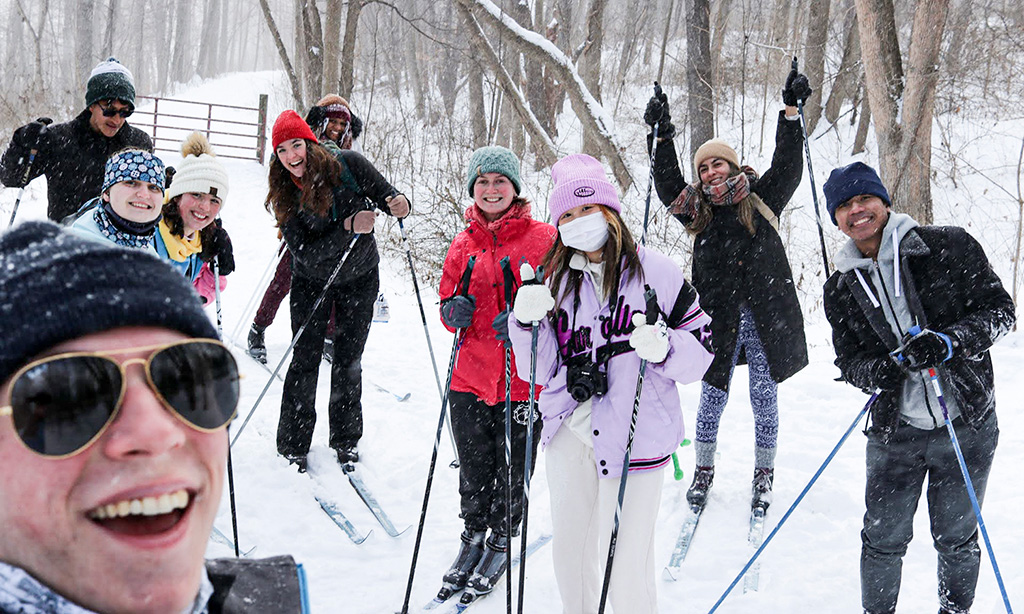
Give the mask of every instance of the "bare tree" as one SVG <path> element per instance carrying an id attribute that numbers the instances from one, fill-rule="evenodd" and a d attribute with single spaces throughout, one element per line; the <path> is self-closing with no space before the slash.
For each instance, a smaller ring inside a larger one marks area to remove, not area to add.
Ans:
<path id="1" fill-rule="evenodd" d="M 175 5 L 175 12 L 173 46 L 172 65 L 170 77 L 175 81 L 183 82 L 188 80 L 192 75 L 193 69 L 191 54 L 192 43 L 191 38 L 191 8 L 188 3 L 181 2 Z"/>
<path id="2" fill-rule="evenodd" d="M 324 63 L 322 88 L 324 92 L 331 92 L 335 90 L 339 79 L 340 63 L 340 38 L 343 0 L 327 0 L 326 5 L 323 33 L 324 41 Z"/>
<path id="3" fill-rule="evenodd" d="M 341 55 L 341 66 L 339 86 L 340 95 L 347 98 L 351 97 L 354 84 L 353 78 L 354 72 L 355 51 L 358 22 L 365 0 L 349 0 L 348 9 L 346 16 L 344 34 Z"/>
<path id="4" fill-rule="evenodd" d="M 858 78 L 861 73 L 859 32 L 856 16 L 852 3 L 848 1 L 850 6 L 846 7 L 843 27 L 844 37 L 843 51 L 839 67 L 824 109 L 824 116 L 829 123 L 833 124 L 838 120 L 843 104 L 855 96 L 858 85 Z"/>
<path id="5" fill-rule="evenodd" d="M 95 0 L 81 0 L 76 16 L 75 51 L 75 65 L 78 82 L 84 82 L 88 76 L 95 59 L 93 52 Z M 19 8 L 21 4 L 21 0 L 19 0 Z M 43 22 L 39 22 L 41 27 Z"/>
<path id="6" fill-rule="evenodd" d="M 805 101 L 804 110 L 808 133 L 812 135 L 822 112 L 822 96 L 824 80 L 825 52 L 828 39 L 830 2 L 826 1 L 810 2 L 809 17 L 805 47 L 806 51 L 803 69 L 813 90 L 813 94 Z"/>
<path id="7" fill-rule="evenodd" d="M 856 0 L 862 55 L 865 67 L 867 91 L 880 150 L 879 155 L 881 175 L 895 204 L 926 225 L 932 222 L 932 205 L 930 187 L 931 148 L 931 131 L 938 71 L 938 60 L 949 0 L 936 0 L 918 3 L 914 13 L 905 84 L 892 0 Z"/>
<path id="8" fill-rule="evenodd" d="M 304 108 L 301 84 L 297 74 L 290 60 L 285 46 L 269 7 L 268 0 L 259 0 L 265 21 L 270 31 L 280 58 L 290 82 L 293 100 L 298 108 Z"/>
<path id="9" fill-rule="evenodd" d="M 709 26 L 710 16 L 709 0 L 690 0 L 687 18 L 687 64 L 688 110 L 690 126 L 690 158 L 694 155 L 701 144 L 714 137 L 714 111 L 711 81 L 710 42 Z"/>
<path id="10" fill-rule="evenodd" d="M 582 46 L 582 51 L 579 61 L 579 71 L 584 84 L 596 101 L 600 103 L 602 99 L 601 90 L 602 53 L 604 36 L 603 23 L 607 0 L 592 0 L 587 16 L 587 37 Z M 600 136 L 584 126 L 582 150 L 590 154 L 597 154 L 600 150 Z"/>
<path id="11" fill-rule="evenodd" d="M 202 77 L 207 78 L 214 76 L 221 71 L 218 38 L 215 34 L 220 30 L 221 0 L 208 0 L 203 22 L 197 70 Z"/>

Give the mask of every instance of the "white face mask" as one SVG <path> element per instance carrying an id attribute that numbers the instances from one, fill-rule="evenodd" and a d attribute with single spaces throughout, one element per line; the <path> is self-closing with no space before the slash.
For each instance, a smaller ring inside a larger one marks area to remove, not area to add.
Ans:
<path id="1" fill-rule="evenodd" d="M 593 252 L 603 247 L 607 241 L 609 234 L 608 225 L 604 215 L 597 211 L 597 212 L 563 223 L 558 226 L 559 235 L 563 243 L 568 247 L 585 252 Z"/>

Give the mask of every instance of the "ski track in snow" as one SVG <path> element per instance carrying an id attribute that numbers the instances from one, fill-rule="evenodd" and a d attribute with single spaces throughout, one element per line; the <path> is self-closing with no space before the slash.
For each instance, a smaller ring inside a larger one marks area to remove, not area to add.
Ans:
<path id="1" fill-rule="evenodd" d="M 365 482 L 398 527 L 414 526 L 397 540 L 387 536 L 348 484 L 327 445 L 326 406 L 330 369 L 322 367 L 318 389 L 318 418 L 309 465 L 320 484 L 298 474 L 274 451 L 281 382 L 275 380 L 233 452 L 240 541 L 244 547 L 258 546 L 255 556 L 291 553 L 306 569 L 313 612 L 389 613 L 401 610 L 440 404 L 416 301 L 404 257 L 381 261 L 381 287 L 390 302 L 391 322 L 373 324 L 363 361 L 364 376 L 398 394 L 413 393 L 403 404 L 366 382 L 363 394 L 365 431 L 360 447 Z M 863 512 L 865 439 L 859 426 L 761 557 L 760 590 L 744 595 L 738 585 L 717 611 L 724 613 L 859 612 L 859 534 Z M 694 464 L 692 445 L 678 453 L 687 476 L 678 483 L 667 470 L 657 529 L 659 605 L 662 613 L 707 613 L 751 555 L 746 539 L 753 460 L 753 431 L 745 366 L 736 369 L 729 406 L 721 424 L 715 486 L 677 583 L 663 582 L 659 569 L 666 564 L 685 513 L 685 494 Z M 774 502 L 765 522 L 766 538 L 866 402 L 866 394 L 835 380 L 830 330 L 820 311 L 820 289 L 817 302 L 806 316 L 811 365 L 779 387 L 780 427 Z M 1024 537 L 1018 517 L 1024 503 L 1019 467 L 1024 466 L 1024 382 L 1014 366 L 1024 362 L 1024 334 L 1011 333 L 993 348 L 1001 437 L 986 496 L 984 517 L 1012 603 L 1024 607 Z M 254 162 L 225 159 L 232 186 L 221 216 L 233 239 L 238 267 L 222 297 L 225 335 L 246 317 L 238 342 L 243 345 L 251 314 L 241 314 L 278 244 L 272 218 L 263 208 L 267 169 Z M 410 610 L 415 611 L 432 598 L 455 551 L 460 530 L 457 471 L 447 467 L 453 457 L 447 432 L 442 437 Z M 915 521 L 915 537 L 904 560 L 900 612 L 936 611 L 935 561 L 923 496 Z M 236 74 L 183 88 L 173 96 L 248 105 L 261 92 L 271 93 L 271 120 L 290 101 L 279 73 Z M 529 560 L 526 612 L 546 614 L 561 611 L 548 547 Z M 551 531 L 544 456 L 541 452 L 532 484 L 530 534 Z M 437 319 L 435 289 L 426 287 L 418 273 L 438 368 L 446 369 L 452 338 Z M 318 488 L 330 496 L 360 532 L 374 531 L 366 542 L 357 547 L 323 514 L 312 493 Z M 985 614 L 1005 611 L 985 550 L 974 612 Z M 269 376 L 236 349 L 244 375 L 239 415 L 247 415 Z M 937 219 L 967 226 L 995 260 L 983 218 L 969 223 L 946 213 L 958 198 L 936 189 Z M 832 166 L 849 162 L 831 137 L 813 143 L 818 189 Z M 271 369 L 290 341 L 287 300 L 266 335 Z M 45 182 L 37 181 L 26 191 L 18 220 L 45 218 Z M 699 397 L 699 385 L 680 387 L 686 423 L 692 426 Z M 790 208 L 813 220 L 808 183 L 805 177 Z M 504 612 L 503 580 L 494 597 L 473 608 L 480 614 Z M 625 127 L 622 139 L 643 158 L 637 127 Z M 530 173 L 538 183 L 525 191 L 544 204 L 544 173 Z M 216 526 L 230 535 L 230 515 L 226 492 Z M 0 192 L 0 208 L 9 212 L 17 190 Z M 210 541 L 209 557 L 231 556 L 226 546 Z M 810 223 L 800 240 L 817 245 L 816 231 Z M 1008 286 L 1009 266 L 1000 260 L 995 266 Z M 840 239 L 832 226 L 827 229 L 829 244 L 837 245 Z M 179 155 L 159 152 L 168 164 L 178 163 Z M 791 254 L 796 275 L 806 268 Z M 378 223 L 378 233 L 399 231 Z M 641 107 L 648 94 L 640 93 L 634 102 Z"/>

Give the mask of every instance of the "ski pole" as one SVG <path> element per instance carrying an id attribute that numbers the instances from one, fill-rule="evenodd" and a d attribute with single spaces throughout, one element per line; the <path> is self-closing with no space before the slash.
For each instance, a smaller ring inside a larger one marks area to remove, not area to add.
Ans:
<path id="1" fill-rule="evenodd" d="M 598 614 L 604 613 L 609 590 L 624 497 L 627 482 L 631 450 L 634 438 L 638 416 L 641 397 L 647 364 L 647 360 L 641 359 L 639 369 L 630 426 L 622 465 L 617 500 L 602 589 L 599 603 Z M 644 300 L 645 298 L 647 324 L 652 325 L 656 322 L 659 312 L 656 293 L 654 289 L 645 284 Z"/>
<path id="2" fill-rule="evenodd" d="M 257 408 L 262 401 L 279 372 L 288 358 L 290 353 L 305 330 L 328 293 L 331 286 L 343 267 L 355 244 L 362 235 L 355 234 L 344 251 L 341 258 L 325 284 L 320 294 L 316 300 L 308 316 L 292 339 L 275 368 L 268 379 L 266 384 L 249 412 L 239 428 L 231 442 L 232 446 L 236 443 Z"/>
<path id="3" fill-rule="evenodd" d="M 227 459 L 227 470 L 229 489 L 229 500 L 231 513 L 234 549 L 236 558 L 240 558 L 236 508 L 234 489 L 233 467 L 230 447 L 229 445 Z M 212 269 L 214 277 L 214 286 L 216 309 L 216 320 L 218 336 L 223 338 L 222 324 L 221 297 L 219 279 L 219 261 L 216 255 L 212 260 Z"/>
<path id="4" fill-rule="evenodd" d="M 650 166 L 649 181 L 646 194 L 646 201 L 644 214 L 643 227 L 640 244 L 645 245 L 646 234 L 648 225 L 651 197 L 654 180 L 655 164 L 655 156 L 657 147 L 660 122 L 656 122 L 652 128 L 652 141 L 650 159 Z M 662 96 L 662 90 L 658 82 L 654 81 L 654 88 L 655 96 Z"/>
<path id="5" fill-rule="evenodd" d="M 506 470 L 506 516 L 505 520 L 508 554 L 511 555 L 512 531 L 512 466 L 511 443 L 511 424 L 512 420 L 511 403 L 511 362 L 512 350 L 510 338 L 504 341 L 505 380 L 505 448 Z M 509 256 L 505 256 L 499 263 L 503 272 L 504 282 L 504 296 L 506 309 L 511 309 L 513 293 L 515 289 L 515 278 L 511 268 Z M 506 579 L 506 591 L 507 613 L 512 614 L 512 583 L 510 569 L 505 575 Z M 527 442 L 528 450 L 531 442 Z M 530 392 L 532 398 L 532 388 Z M 527 468 L 523 470 L 528 472 Z"/>
<path id="6" fill-rule="evenodd" d="M 714 605 L 708 613 L 712 614 L 721 605 L 727 596 L 753 564 L 771 541 L 806 495 L 845 442 L 858 423 L 869 410 L 878 397 L 881 391 L 876 388 L 863 408 L 857 415 L 842 437 L 780 520 L 743 568 Z"/>
<path id="7" fill-rule="evenodd" d="M 421 542 L 435 467 L 446 416 L 453 373 L 462 339 L 464 329 L 459 327 L 456 331 L 450 357 L 446 384 L 442 394 L 441 409 L 436 431 L 431 459 L 429 466 L 419 523 L 416 536 L 406 591 L 402 608 L 399 614 L 408 614 L 417 560 Z M 467 295 L 476 256 L 470 256 L 459 284 L 459 294 Z"/>
<path id="8" fill-rule="evenodd" d="M 529 405 L 527 419 L 522 518 L 521 549 L 522 554 L 520 562 L 518 614 L 523 614 L 524 610 L 526 569 L 526 558 L 525 554 L 528 544 L 527 538 L 531 472 L 534 430 L 533 430 L 536 401 L 535 391 L 536 385 L 537 359 L 537 353 L 539 330 L 539 322 L 534 320 L 531 324 L 531 355 L 529 387 Z M 527 271 L 531 275 L 532 283 L 543 283 L 544 273 L 543 266 L 538 266 L 535 272 L 526 265 L 525 269 L 520 270 L 524 285 L 529 283 L 523 273 Z"/>
<path id="9" fill-rule="evenodd" d="M 9 222 L 9 227 L 13 226 L 18 208 L 29 180 L 31 174 L 31 170 L 36 156 L 38 152 L 38 141 L 36 142 L 37 148 L 30 149 L 29 158 L 21 181 L 22 185 L 18 193 Z M 52 119 L 45 117 L 41 117 L 35 121 L 42 123 L 44 127 L 40 131 L 40 136 L 45 132 L 46 126 L 52 123 Z"/>
<path id="10" fill-rule="evenodd" d="M 283 256 L 287 249 L 283 238 L 279 243 L 277 250 L 259 279 L 234 328 L 231 335 L 231 340 L 237 343 L 237 339 L 248 319 L 251 312 L 258 307 L 258 302 L 266 290 L 269 285 L 268 276 L 271 275 L 271 271 L 275 271 Z"/>
<path id="11" fill-rule="evenodd" d="M 824 269 L 823 268 L 825 278 L 828 278 L 830 274 L 829 262 L 824 237 L 823 226 L 815 184 L 814 176 L 805 117 L 803 106 L 803 100 L 798 99 L 797 104 L 803 136 L 804 147 L 812 193 L 812 196 L 817 224 Z M 797 56 L 793 56 L 792 70 L 797 70 L 798 66 Z"/>
<path id="12" fill-rule="evenodd" d="M 941 407 L 944 419 L 964 480 L 967 492 L 982 535 L 984 540 L 1005 607 L 1007 614 L 1013 614 L 1007 592 L 998 566 L 992 545 L 984 522 L 974 486 L 969 474 L 968 470 L 957 436 L 949 418 L 947 407 L 937 373 L 936 368 L 928 368 L 927 373 Z"/>
<path id="13" fill-rule="evenodd" d="M 403 219 L 399 218 L 398 223 L 411 275 L 413 285 L 416 296 L 429 354 L 438 389 L 439 397 L 443 398 L 446 394 L 442 388 L 437 364 L 430 337 L 424 308 L 413 263 L 410 245 L 404 227 Z M 459 458 L 452 425 L 449 417 L 448 424 L 448 432 L 450 437 L 453 453 L 455 457 L 449 467 L 456 468 L 460 466 Z"/>

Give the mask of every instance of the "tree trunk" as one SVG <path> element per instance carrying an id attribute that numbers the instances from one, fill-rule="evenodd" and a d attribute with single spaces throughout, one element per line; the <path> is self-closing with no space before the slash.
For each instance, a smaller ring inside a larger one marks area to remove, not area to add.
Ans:
<path id="1" fill-rule="evenodd" d="M 76 14 L 75 53 L 75 62 L 76 82 L 85 83 L 95 62 L 95 56 L 93 51 L 95 0 L 79 0 Z"/>
<path id="2" fill-rule="evenodd" d="M 190 53 L 192 45 L 191 28 L 191 7 L 185 2 L 176 4 L 175 15 L 174 37 L 171 78 L 180 84 L 188 80 L 194 72 Z"/>
<path id="3" fill-rule="evenodd" d="M 306 103 L 305 107 L 314 104 L 323 94 L 323 74 L 324 70 L 323 49 L 323 36 L 320 16 L 314 0 L 298 0 L 298 5 L 301 9 L 301 20 L 302 26 L 301 39 L 304 58 L 304 68 Z"/>
<path id="4" fill-rule="evenodd" d="M 341 55 L 341 67 L 339 85 L 339 94 L 346 98 L 351 98 L 354 82 L 354 66 L 356 39 L 359 16 L 363 7 L 364 0 L 349 0 L 348 9 L 346 16 L 344 34 Z"/>
<path id="5" fill-rule="evenodd" d="M 892 0 L 856 0 L 868 95 L 879 145 L 880 172 L 895 206 L 907 212 L 924 225 L 932 222 L 930 180 L 931 130 L 938 73 L 937 68 L 942 37 L 949 0 L 939 0 L 918 3 L 914 14 L 905 85 L 903 79 Z"/>
<path id="6" fill-rule="evenodd" d="M 824 65 L 829 23 L 830 1 L 812 1 L 810 3 L 803 70 L 813 91 L 812 95 L 805 101 L 804 110 L 807 131 L 809 135 L 813 133 L 822 113 L 822 96 L 824 81 Z"/>
<path id="7" fill-rule="evenodd" d="M 279 56 L 285 68 L 292 90 L 293 101 L 299 109 L 303 107 L 302 92 L 302 88 L 298 77 L 289 58 L 287 51 L 279 32 L 275 21 L 271 13 L 268 0 L 259 0 L 260 5 L 267 25 L 278 51 Z"/>
<path id="8" fill-rule="evenodd" d="M 670 30 L 671 18 L 675 4 L 675 0 L 667 0 L 668 4 L 662 36 L 662 40 L 656 81 L 661 82 L 663 78 L 664 66 Z"/>
<path id="9" fill-rule="evenodd" d="M 732 0 L 718 0 L 715 15 L 714 25 L 712 31 L 710 53 L 712 72 L 712 87 L 714 92 L 719 92 L 721 87 L 720 75 L 721 65 L 721 53 L 724 43 L 729 13 L 731 9 Z"/>
<path id="10" fill-rule="evenodd" d="M 690 124 L 690 159 L 701 145 L 708 140 L 714 138 L 714 113 L 711 82 L 710 47 L 709 27 L 710 13 L 709 0 L 690 0 L 689 6 L 690 11 L 687 17 L 687 64 L 688 112 Z"/>
<path id="11" fill-rule="evenodd" d="M 117 8 L 117 0 L 109 0 L 109 5 L 107 19 L 107 23 L 105 31 L 102 55 L 104 58 L 109 57 L 114 55 L 113 43 L 116 19 L 118 17 Z"/>
<path id="12" fill-rule="evenodd" d="M 584 49 L 579 61 L 579 71 L 584 84 L 596 100 L 600 103 L 602 99 L 601 91 L 602 52 L 604 39 L 603 30 L 603 21 L 607 0 L 593 0 L 587 15 L 587 38 L 584 44 Z M 597 156 L 600 150 L 600 137 L 585 127 L 583 133 L 582 152 Z"/>
<path id="13" fill-rule="evenodd" d="M 335 89 L 339 79 L 340 61 L 340 48 L 342 9 L 343 0 L 327 0 L 325 12 L 324 31 L 324 71 L 322 88 L 325 93 L 330 93 Z"/>
<path id="14" fill-rule="evenodd" d="M 216 34 L 220 28 L 219 20 L 221 12 L 220 8 L 221 0 L 209 0 L 203 21 L 198 64 L 197 68 L 200 75 L 206 79 L 220 72 L 219 61 L 219 55 L 217 51 L 217 38 Z"/>
<path id="15" fill-rule="evenodd" d="M 856 12 L 851 5 L 848 10 L 844 23 L 844 48 L 840 65 L 827 102 L 824 111 L 825 118 L 830 124 L 834 124 L 839 118 L 843 104 L 854 96 L 858 83 L 857 79 L 860 75 L 860 52 L 859 31 L 856 16 Z"/>
<path id="16" fill-rule="evenodd" d="M 475 59 L 468 62 L 468 83 L 470 102 L 470 119 L 472 131 L 473 148 L 479 148 L 487 145 L 487 118 L 484 101 L 483 84 L 483 71 Z"/>
<path id="17" fill-rule="evenodd" d="M 871 123 L 871 112 L 870 105 L 865 91 L 860 102 L 860 119 L 857 128 L 853 146 L 851 154 L 856 155 L 865 152 L 867 137 Z"/>
<path id="18" fill-rule="evenodd" d="M 552 120 L 549 114 L 546 95 L 547 82 L 541 62 L 533 58 L 528 58 L 526 62 L 526 92 L 530 107 L 547 134 L 551 135 Z M 544 27 L 544 5 L 543 0 L 536 0 L 532 22 L 522 24 L 527 28 L 537 32 L 542 32 Z"/>

